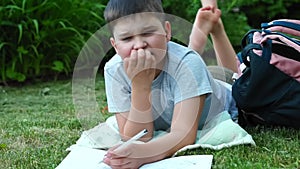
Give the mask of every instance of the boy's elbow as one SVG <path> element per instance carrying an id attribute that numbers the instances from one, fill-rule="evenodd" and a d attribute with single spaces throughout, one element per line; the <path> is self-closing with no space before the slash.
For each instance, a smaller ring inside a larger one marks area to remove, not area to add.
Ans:
<path id="1" fill-rule="evenodd" d="M 191 145 L 195 143 L 196 137 L 188 137 L 185 142 L 185 147 L 187 145 Z"/>
<path id="2" fill-rule="evenodd" d="M 188 133 L 184 132 L 180 132 L 176 134 L 177 136 L 178 137 L 182 139 L 181 143 L 179 144 L 183 147 L 189 145 L 191 145 L 195 143 L 196 137 L 196 133 L 190 132 Z"/>

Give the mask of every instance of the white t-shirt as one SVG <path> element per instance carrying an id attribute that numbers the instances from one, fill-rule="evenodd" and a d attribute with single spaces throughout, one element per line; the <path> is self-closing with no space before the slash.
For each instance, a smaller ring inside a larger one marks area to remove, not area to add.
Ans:
<path id="1" fill-rule="evenodd" d="M 233 106 L 232 105 L 231 88 L 223 85 L 213 78 L 208 71 L 204 62 L 200 56 L 194 51 L 188 48 L 173 42 L 168 42 L 168 51 L 166 57 L 166 62 L 162 71 L 152 84 L 152 107 L 155 130 L 167 130 L 170 128 L 172 120 L 174 105 L 186 99 L 202 95 L 207 94 L 207 98 L 205 104 L 199 124 L 199 129 L 203 127 L 205 121 L 226 110 L 229 111 Z M 116 113 L 128 112 L 130 110 L 131 102 L 131 82 L 124 71 L 122 58 L 118 55 L 114 55 L 106 64 L 104 70 L 106 91 L 108 107 L 109 112 Z"/>

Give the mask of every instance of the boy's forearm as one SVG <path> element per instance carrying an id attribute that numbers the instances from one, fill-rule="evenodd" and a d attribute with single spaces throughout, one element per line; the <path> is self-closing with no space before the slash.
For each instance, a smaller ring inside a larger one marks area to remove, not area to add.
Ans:
<path id="1" fill-rule="evenodd" d="M 155 140 L 147 142 L 147 143 L 139 145 L 139 146 L 143 146 L 140 148 L 145 152 L 145 156 L 149 155 L 151 157 L 148 162 L 151 162 L 156 161 L 170 157 L 184 146 L 192 144 L 195 142 L 196 135 L 193 137 L 190 136 L 191 133 L 187 132 L 172 132 Z"/>
<path id="2" fill-rule="evenodd" d="M 131 102 L 131 109 L 130 109 L 127 121 L 124 127 L 124 135 L 130 137 L 134 136 L 137 133 L 144 129 L 148 129 L 148 134 L 143 138 L 148 138 L 148 139 L 152 138 L 153 128 L 152 106 L 151 95 L 151 86 L 144 87 L 137 87 L 133 85 L 132 87 Z"/>

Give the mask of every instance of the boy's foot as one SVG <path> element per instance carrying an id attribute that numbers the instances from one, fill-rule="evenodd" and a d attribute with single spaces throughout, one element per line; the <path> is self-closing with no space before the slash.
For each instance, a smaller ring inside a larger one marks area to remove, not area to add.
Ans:
<path id="1" fill-rule="evenodd" d="M 218 9 L 213 8 L 215 7 L 208 6 L 207 7 L 201 8 L 199 10 L 197 14 L 195 23 L 198 28 L 199 29 L 206 35 L 211 34 L 209 33 L 214 33 L 219 26 L 220 17 L 221 15 L 221 11 Z"/>
<path id="2" fill-rule="evenodd" d="M 215 33 L 212 31 L 219 31 L 219 27 L 221 11 L 210 6 L 206 6 L 208 7 L 201 8 L 198 10 L 193 27 L 190 37 L 190 42 L 189 47 L 195 50 L 200 54 L 202 54 L 204 50 L 207 41 L 208 35 L 211 33 Z"/>
<path id="3" fill-rule="evenodd" d="M 211 6 L 214 10 L 215 8 L 215 12 L 220 13 L 220 15 L 221 15 L 221 11 L 218 8 L 217 0 L 201 0 L 201 3 L 203 7 Z M 210 33 L 212 34 L 217 33 L 220 29 L 224 29 L 224 27 L 222 21 L 220 16 L 220 18 L 218 22 L 220 23 L 216 24 L 214 25 L 216 25 L 213 30 L 212 29 Z"/>

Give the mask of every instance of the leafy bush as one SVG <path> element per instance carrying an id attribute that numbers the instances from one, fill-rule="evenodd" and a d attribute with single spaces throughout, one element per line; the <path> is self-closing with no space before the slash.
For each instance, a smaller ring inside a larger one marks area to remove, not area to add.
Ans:
<path id="1" fill-rule="evenodd" d="M 240 42 L 242 38 L 247 31 L 252 28 L 259 28 L 261 22 L 265 22 L 270 21 L 274 19 L 285 18 L 300 19 L 298 9 L 300 6 L 300 0 L 234 0 L 230 1 L 226 0 L 217 0 L 219 8 L 222 10 L 222 17 L 225 28 L 229 38 L 234 47 L 238 50 L 240 46 Z M 184 1 L 178 0 L 163 0 L 165 12 L 179 16 L 191 22 L 193 22 L 195 16 L 197 11 L 201 6 L 200 0 L 188 0 Z"/>
<path id="2" fill-rule="evenodd" d="M 68 74 L 72 72 L 77 57 L 85 43 L 99 28 L 105 24 L 103 17 L 103 11 L 108 0 L 25 0 L 1 0 L 0 9 L 0 29 L 1 33 L 0 40 L 0 83 L 13 80 L 21 82 L 31 78 L 40 77 L 54 78 L 61 73 Z M 237 50 L 240 45 L 240 41 L 244 34 L 251 28 L 258 28 L 260 23 L 278 18 L 289 18 L 300 19 L 298 9 L 300 6 L 300 0 L 234 0 L 232 1 L 218 0 L 219 7 L 222 11 L 222 17 L 227 33 L 232 44 Z M 185 19 L 192 23 L 197 11 L 201 5 L 199 0 L 163 0 L 163 5 L 166 13 L 175 15 Z M 102 63 L 100 69 L 104 68 Z"/>
<path id="3" fill-rule="evenodd" d="M 103 18 L 101 14 L 105 6 L 95 0 L 65 0 L 61 1 L 55 0 L 2 0 L 0 8 L 0 30 L 2 34 L 0 37 L 0 65 L 1 81 L 4 83 L 9 80 L 16 80 L 20 82 L 30 78 L 45 76 L 54 76 L 60 73 L 70 73 L 78 54 L 86 40 L 104 23 Z"/>
<path id="4" fill-rule="evenodd" d="M 283 18 L 300 19 L 299 13 L 298 10 L 300 6 L 300 0 L 250 0 L 252 1 L 246 0 L 238 0 L 240 1 L 236 1 L 236 6 L 239 6 L 240 10 L 244 12 L 248 18 L 248 24 L 255 28 L 259 28 L 261 22 L 271 21 L 271 20 Z"/>
<path id="5" fill-rule="evenodd" d="M 235 46 L 239 46 L 241 38 L 250 27 L 247 22 L 247 18 L 244 13 L 234 10 L 236 9 L 238 4 L 237 1 L 224 1 L 218 0 L 218 5 L 219 7 L 222 11 L 222 18 L 228 35 L 230 40 L 234 47 Z M 181 17 L 191 22 L 193 22 L 195 18 L 196 14 L 198 10 L 201 6 L 201 4 L 199 0 L 189 0 L 185 1 L 177 0 L 163 0 L 165 12 L 168 13 Z"/>

